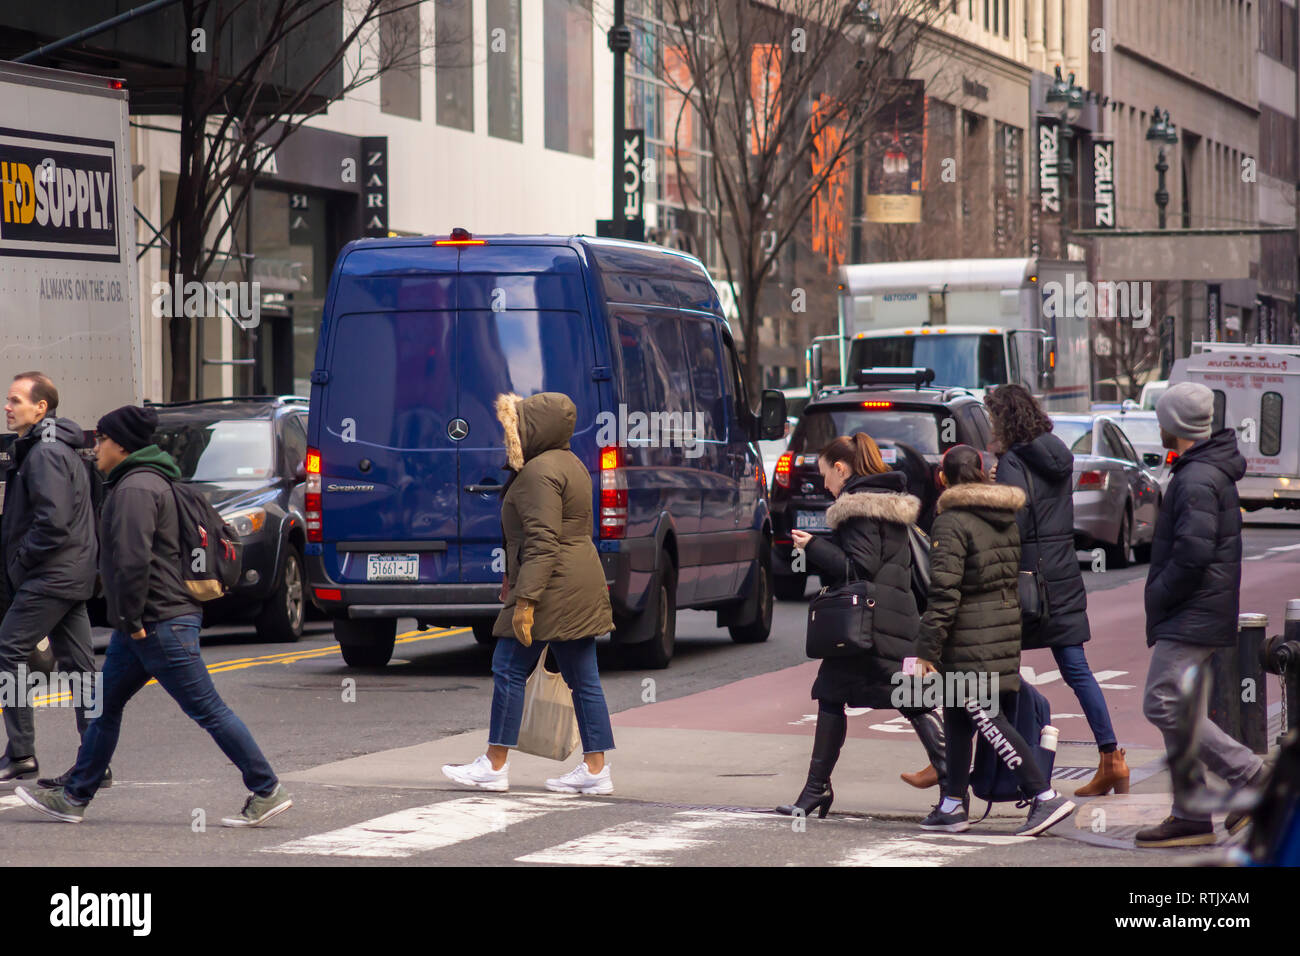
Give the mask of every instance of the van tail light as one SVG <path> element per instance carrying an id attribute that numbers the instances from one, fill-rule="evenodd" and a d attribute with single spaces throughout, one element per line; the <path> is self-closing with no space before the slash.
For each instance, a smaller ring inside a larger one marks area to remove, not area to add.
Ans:
<path id="1" fill-rule="evenodd" d="M 600 449 L 600 492 L 599 533 L 601 539 L 621 539 L 625 536 L 628 516 L 628 496 L 625 473 L 623 469 L 624 461 L 622 450 L 615 446 Z"/>
<path id="2" fill-rule="evenodd" d="M 787 451 L 780 456 L 774 470 L 774 481 L 776 485 L 782 488 L 788 489 L 790 485 L 793 457 L 793 452 Z"/>
<path id="3" fill-rule="evenodd" d="M 1107 489 L 1109 484 L 1109 472 L 1092 470 L 1080 472 L 1075 486 L 1076 490 L 1092 490 L 1101 491 Z"/>
<path id="4" fill-rule="evenodd" d="M 1165 458 L 1165 465 L 1169 466 L 1173 464 L 1175 460 L 1179 457 L 1177 452 L 1169 449 Z"/>
<path id="5" fill-rule="evenodd" d="M 321 475 L 322 465 L 320 451 L 308 447 L 305 463 L 306 476 L 305 487 L 305 515 L 307 538 L 308 542 L 322 542 L 322 489 Z"/>

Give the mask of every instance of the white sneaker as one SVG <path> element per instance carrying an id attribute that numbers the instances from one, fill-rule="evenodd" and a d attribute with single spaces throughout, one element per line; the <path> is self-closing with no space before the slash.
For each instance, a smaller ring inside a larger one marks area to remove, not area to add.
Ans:
<path id="1" fill-rule="evenodd" d="M 560 777 L 548 779 L 546 783 L 547 789 L 553 792 L 607 795 L 613 792 L 612 780 L 608 764 L 597 774 L 591 774 L 584 760 L 575 769 Z"/>
<path id="2" fill-rule="evenodd" d="M 491 791 L 503 792 L 508 790 L 508 762 L 499 770 L 493 770 L 489 759 L 484 755 L 480 755 L 473 762 L 463 765 L 445 765 L 440 769 L 444 775 L 455 782 Z"/>

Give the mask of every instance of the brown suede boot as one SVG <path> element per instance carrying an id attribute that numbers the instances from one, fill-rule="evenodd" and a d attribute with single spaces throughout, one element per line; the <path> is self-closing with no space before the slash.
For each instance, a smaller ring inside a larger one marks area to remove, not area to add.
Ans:
<path id="1" fill-rule="evenodd" d="M 918 789 L 926 789 L 935 786 L 939 783 L 938 771 L 931 763 L 922 771 L 914 773 L 903 773 L 899 775 L 903 781 Z"/>
<path id="2" fill-rule="evenodd" d="M 1126 751 L 1118 748 L 1115 752 L 1101 754 L 1099 768 L 1090 782 L 1075 791 L 1075 795 L 1082 797 L 1103 796 L 1113 791 L 1117 794 L 1128 794 L 1130 771 L 1125 759 Z"/>

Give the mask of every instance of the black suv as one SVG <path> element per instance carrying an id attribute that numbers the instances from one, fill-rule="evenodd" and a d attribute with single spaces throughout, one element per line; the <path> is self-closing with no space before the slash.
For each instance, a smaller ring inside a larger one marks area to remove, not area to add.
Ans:
<path id="1" fill-rule="evenodd" d="M 935 374 L 930 369 L 880 368 L 858 371 L 855 385 L 823 388 L 804 408 L 787 450 L 777 462 L 769 500 L 774 538 L 773 568 L 775 597 L 784 600 L 799 600 L 804 594 L 808 573 L 792 571 L 792 529 L 828 533 L 825 512 L 832 500 L 823 484 L 817 461 L 820 450 L 837 436 L 865 432 L 877 442 L 886 463 L 907 474 L 909 492 L 923 500 L 918 525 L 928 533 L 938 495 L 937 466 L 944 451 L 958 444 L 968 444 L 984 452 L 992 437 L 991 423 L 983 404 L 965 388 L 931 386 Z"/>
<path id="2" fill-rule="evenodd" d="M 301 637 L 306 609 L 302 552 L 305 541 L 304 492 L 308 400 L 304 398 L 256 396 L 149 405 L 158 412 L 159 422 L 154 441 L 175 459 L 185 480 L 196 485 L 241 537 L 243 550 L 240 584 L 228 595 L 204 605 L 204 624 L 253 622 L 263 642 L 297 641 Z"/>

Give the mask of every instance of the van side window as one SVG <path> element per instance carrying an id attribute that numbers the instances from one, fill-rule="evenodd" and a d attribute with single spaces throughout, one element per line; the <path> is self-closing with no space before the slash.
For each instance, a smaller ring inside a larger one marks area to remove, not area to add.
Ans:
<path id="1" fill-rule="evenodd" d="M 690 376 L 675 311 L 661 313 L 620 308 L 617 321 L 624 376 L 624 398 L 629 413 L 686 412 L 690 410 Z"/>
<path id="2" fill-rule="evenodd" d="M 1226 392 L 1217 389 L 1213 391 L 1213 406 L 1212 431 L 1216 432 L 1220 430 L 1224 427 L 1226 403 Z"/>
<path id="3" fill-rule="evenodd" d="M 1280 453 L 1282 430 L 1283 398 L 1279 392 L 1265 392 L 1261 399 L 1261 409 L 1259 427 L 1259 444 L 1260 454 L 1266 456 L 1275 456 Z"/>
<path id="4" fill-rule="evenodd" d="M 697 437 L 711 441 L 721 441 L 726 439 L 726 405 L 723 381 L 720 373 L 718 337 L 712 322 L 703 319 L 685 318 L 681 322 L 681 329 L 686 344 L 694 401 L 693 410 L 700 416 L 701 434 Z"/>

